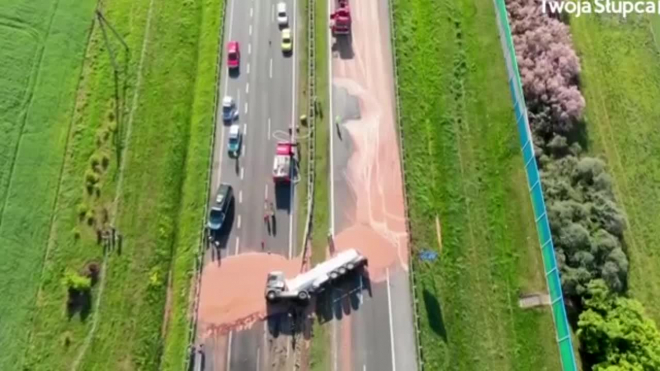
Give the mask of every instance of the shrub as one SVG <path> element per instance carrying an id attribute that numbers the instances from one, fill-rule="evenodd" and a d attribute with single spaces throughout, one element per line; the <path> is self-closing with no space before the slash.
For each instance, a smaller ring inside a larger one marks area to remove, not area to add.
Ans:
<path id="1" fill-rule="evenodd" d="M 69 268 L 65 272 L 63 281 L 65 286 L 69 289 L 70 292 L 81 293 L 88 292 L 91 288 L 91 278 L 81 275 L 75 271 Z"/>

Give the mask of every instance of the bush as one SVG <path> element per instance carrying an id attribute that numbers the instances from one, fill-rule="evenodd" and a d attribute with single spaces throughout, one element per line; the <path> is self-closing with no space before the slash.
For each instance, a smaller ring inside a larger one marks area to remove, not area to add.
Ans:
<path id="1" fill-rule="evenodd" d="M 81 275 L 75 271 L 69 268 L 65 272 L 63 281 L 65 286 L 69 289 L 70 292 L 81 293 L 88 292 L 91 288 L 91 278 Z"/>
<path id="2" fill-rule="evenodd" d="M 618 297 L 611 293 L 603 280 L 594 280 L 589 284 L 586 297 L 583 301 L 585 309 L 579 316 L 577 333 L 582 347 L 594 371 L 639 370 L 660 370 L 660 334 L 654 322 L 645 315 L 642 304 L 633 299 Z"/>

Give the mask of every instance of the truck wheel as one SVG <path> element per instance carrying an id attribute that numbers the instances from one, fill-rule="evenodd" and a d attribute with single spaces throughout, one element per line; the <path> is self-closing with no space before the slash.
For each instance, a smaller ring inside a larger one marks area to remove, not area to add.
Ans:
<path id="1" fill-rule="evenodd" d="M 347 273 L 347 269 L 345 267 L 341 267 L 339 268 L 339 272 L 341 275 L 345 275 Z"/>
<path id="2" fill-rule="evenodd" d="M 338 278 L 339 276 L 339 274 L 337 272 L 333 271 L 334 272 L 330 272 L 329 277 L 330 275 L 330 278 L 334 280 Z"/>
<path id="3" fill-rule="evenodd" d="M 348 263 L 347 265 L 347 269 L 352 271 L 355 267 L 355 264 L 353 263 Z"/>
<path id="4" fill-rule="evenodd" d="M 298 299 L 302 301 L 305 301 L 309 299 L 309 296 L 307 292 L 306 291 L 302 291 L 298 293 Z"/>
<path id="5" fill-rule="evenodd" d="M 276 293 L 273 291 L 269 291 L 267 294 L 267 299 L 272 302 L 273 301 L 276 299 Z"/>

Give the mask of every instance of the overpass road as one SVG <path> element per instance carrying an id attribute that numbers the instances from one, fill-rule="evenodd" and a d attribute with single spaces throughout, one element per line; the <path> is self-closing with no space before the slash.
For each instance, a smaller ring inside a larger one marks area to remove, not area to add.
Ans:
<path id="1" fill-rule="evenodd" d="M 222 62 L 220 73 L 219 100 L 230 95 L 237 104 L 239 116 L 237 122 L 243 135 L 243 146 L 239 158 L 229 158 L 227 151 L 229 125 L 222 122 L 221 104 L 218 108 L 211 185 L 211 204 L 220 183 L 227 183 L 233 186 L 235 201 L 221 233 L 219 250 L 211 245 L 205 253 L 205 265 L 230 256 L 253 251 L 266 251 L 288 257 L 295 255 L 296 217 L 295 186 L 274 187 L 272 176 L 273 158 L 278 140 L 289 140 L 289 128 L 296 116 L 296 46 L 299 32 L 294 32 L 294 51 L 286 56 L 281 49 L 281 34 L 276 19 L 275 8 L 276 2 L 283 1 L 287 4 L 290 28 L 296 31 L 295 0 L 226 0 Z M 267 362 L 267 325 L 259 321 L 249 329 L 233 331 L 226 335 L 213 337 L 204 340 L 205 357 L 204 370 L 244 371 L 265 369 Z M 226 61 L 226 46 L 229 41 L 239 41 L 241 55 L 239 73 L 229 73 Z M 265 206 L 272 202 L 275 207 L 275 224 L 270 234 L 264 221 Z M 216 285 L 220 296 L 224 285 L 234 285 L 239 282 L 208 282 L 202 281 L 201 285 Z"/>

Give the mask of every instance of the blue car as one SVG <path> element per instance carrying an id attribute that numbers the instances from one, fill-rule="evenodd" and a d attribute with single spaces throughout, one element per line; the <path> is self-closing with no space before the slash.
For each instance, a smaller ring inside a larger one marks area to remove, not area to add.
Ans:
<path id="1" fill-rule="evenodd" d="M 241 147 L 242 143 L 242 135 L 240 131 L 240 126 L 237 124 L 233 124 L 230 128 L 229 132 L 228 147 L 228 152 L 229 156 L 237 158 L 240 154 Z"/>
<path id="2" fill-rule="evenodd" d="M 233 99 L 229 96 L 224 96 L 222 104 L 222 117 L 224 122 L 230 122 L 234 120 L 238 117 L 238 113 L 236 105 Z"/>
<path id="3" fill-rule="evenodd" d="M 223 225 L 230 206 L 233 200 L 233 191 L 231 185 L 223 183 L 222 182 L 218 188 L 214 202 L 210 209 L 208 222 L 207 223 L 207 228 L 212 232 L 217 232 L 221 229 Z"/>

